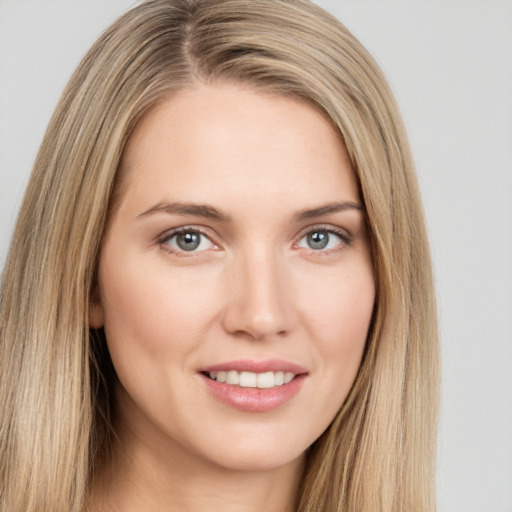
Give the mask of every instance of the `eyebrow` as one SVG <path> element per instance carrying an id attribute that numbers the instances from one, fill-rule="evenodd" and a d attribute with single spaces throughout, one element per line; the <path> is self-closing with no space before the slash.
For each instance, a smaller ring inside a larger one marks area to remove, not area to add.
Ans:
<path id="1" fill-rule="evenodd" d="M 137 216 L 137 219 L 158 213 L 164 213 L 178 215 L 201 217 L 222 222 L 227 222 L 231 220 L 230 217 L 222 213 L 214 207 L 207 205 L 191 203 L 178 203 L 160 202 Z M 352 209 L 364 212 L 364 208 L 361 204 L 352 202 L 336 202 L 309 209 L 301 210 L 293 216 L 293 222 L 297 223 L 314 218 L 330 214 Z"/>
<path id="2" fill-rule="evenodd" d="M 335 202 L 315 208 L 311 209 L 302 210 L 293 216 L 293 222 L 300 222 L 325 215 L 331 214 L 353 209 L 360 211 L 364 211 L 363 205 L 353 202 Z"/>
<path id="3" fill-rule="evenodd" d="M 230 220 L 230 218 L 222 213 L 214 207 L 206 205 L 190 203 L 177 203 L 161 202 L 136 216 L 139 218 L 158 213 L 163 213 L 179 215 L 184 215 L 201 217 L 222 222 L 226 222 Z"/>

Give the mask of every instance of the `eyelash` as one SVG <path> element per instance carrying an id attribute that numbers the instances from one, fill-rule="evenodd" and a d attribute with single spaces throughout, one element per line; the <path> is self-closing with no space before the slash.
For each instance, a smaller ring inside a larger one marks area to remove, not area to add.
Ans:
<path id="1" fill-rule="evenodd" d="M 331 226 L 319 225 L 309 227 L 302 231 L 297 242 L 293 244 L 293 249 L 299 249 L 298 245 L 303 238 L 314 233 L 321 232 L 331 234 L 336 236 L 340 239 L 340 243 L 333 248 L 326 250 L 317 250 L 310 248 L 309 252 L 316 256 L 325 256 L 339 252 L 343 248 L 352 244 L 353 240 L 352 236 L 340 228 L 335 228 Z M 186 233 L 197 233 L 209 240 L 214 247 L 219 248 L 210 233 L 199 227 L 191 225 L 187 226 L 178 227 L 164 233 L 157 239 L 157 243 L 166 251 L 179 257 L 191 257 L 197 255 L 197 253 L 206 252 L 209 248 L 198 252 L 194 251 L 189 252 L 182 250 L 176 250 L 170 247 L 168 243 L 173 238 L 178 235 Z"/>
<path id="2" fill-rule="evenodd" d="M 319 232 L 326 233 L 337 236 L 340 240 L 340 243 L 333 248 L 326 250 L 315 250 L 311 248 L 309 249 L 309 253 L 319 257 L 328 256 L 337 253 L 353 243 L 353 237 L 346 231 L 340 228 L 337 228 L 330 225 L 314 225 L 316 226 L 311 226 L 302 231 L 299 237 L 299 241 L 294 244 L 294 248 L 297 247 L 301 240 L 308 235 Z"/>
<path id="3" fill-rule="evenodd" d="M 211 233 L 207 232 L 201 228 L 196 226 L 191 225 L 189 226 L 184 226 L 173 229 L 164 233 L 157 239 L 157 243 L 162 247 L 162 249 L 178 257 L 191 257 L 195 255 L 195 251 L 188 252 L 183 250 L 176 250 L 169 246 L 168 242 L 178 235 L 186 233 L 197 233 L 209 240 L 214 247 L 218 247 L 213 238 Z M 202 253 L 206 251 L 198 251 Z"/>

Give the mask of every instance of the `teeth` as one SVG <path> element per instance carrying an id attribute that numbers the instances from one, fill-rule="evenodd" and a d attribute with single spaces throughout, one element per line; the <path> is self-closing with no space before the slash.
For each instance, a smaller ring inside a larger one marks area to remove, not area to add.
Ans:
<path id="1" fill-rule="evenodd" d="M 227 374 L 226 383 L 229 384 L 234 385 L 238 385 L 239 383 L 239 375 L 237 371 L 228 371 Z"/>
<path id="2" fill-rule="evenodd" d="M 240 372 L 239 381 L 239 386 L 242 387 L 257 387 L 257 374 L 250 372 L 242 371 L 244 372 Z"/>
<path id="3" fill-rule="evenodd" d="M 267 389 L 282 385 L 290 382 L 296 375 L 292 372 L 286 372 L 280 371 L 274 372 L 256 373 L 245 371 L 240 372 L 233 370 L 227 371 L 209 372 L 209 377 L 214 380 L 232 385 L 237 385 L 241 387 Z"/>
<path id="4" fill-rule="evenodd" d="M 260 388 L 271 388 L 275 386 L 275 377 L 273 372 L 265 372 L 267 373 L 262 373 L 257 375 L 257 387 Z"/>

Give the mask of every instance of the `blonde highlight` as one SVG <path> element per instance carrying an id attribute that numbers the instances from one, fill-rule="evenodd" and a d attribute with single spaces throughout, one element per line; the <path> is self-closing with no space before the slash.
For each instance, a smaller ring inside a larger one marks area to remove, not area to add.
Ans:
<path id="1" fill-rule="evenodd" d="M 102 237 L 119 185 L 119 168 L 125 145 L 137 123 L 148 110 L 176 92 L 203 83 L 237 82 L 267 93 L 297 97 L 314 105 L 332 121 L 342 135 L 358 178 L 367 216 L 377 287 L 377 299 L 364 359 L 348 399 L 326 432 L 310 447 L 297 501 L 297 511 L 378 512 L 393 510 L 435 511 L 434 471 L 439 372 L 436 309 L 428 243 L 413 162 L 399 111 L 386 82 L 373 59 L 347 29 L 325 11 L 305 0 L 148 0 L 116 21 L 89 51 L 68 84 L 45 134 L 21 208 L 2 279 L 0 310 L 0 404 L 0 510 L 7 512 L 51 510 L 82 511 L 86 502 L 90 478 L 112 441 L 111 419 L 113 404 L 110 387 L 113 374 L 100 332 L 89 331 L 89 305 L 94 289 L 96 265 Z"/>

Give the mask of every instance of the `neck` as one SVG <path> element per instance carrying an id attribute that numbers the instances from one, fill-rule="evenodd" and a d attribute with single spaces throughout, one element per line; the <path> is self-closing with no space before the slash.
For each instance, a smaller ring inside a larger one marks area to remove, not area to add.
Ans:
<path id="1" fill-rule="evenodd" d="M 195 455 L 180 445 L 164 446 L 149 438 L 142 439 L 128 428 L 117 428 L 118 435 L 110 460 L 95 477 L 92 487 L 89 512 L 178 512 L 210 512 L 217 509 L 226 512 L 288 512 L 295 511 L 295 501 L 304 463 L 304 456 L 276 468 L 250 469 L 239 470 L 224 467 Z"/>

